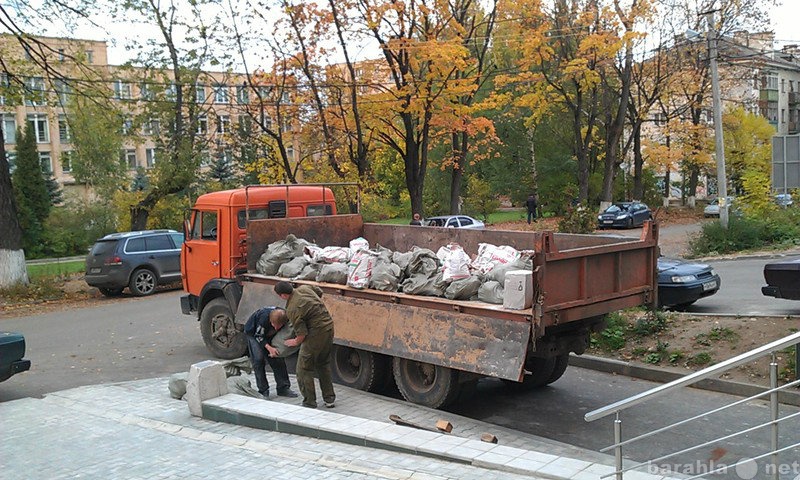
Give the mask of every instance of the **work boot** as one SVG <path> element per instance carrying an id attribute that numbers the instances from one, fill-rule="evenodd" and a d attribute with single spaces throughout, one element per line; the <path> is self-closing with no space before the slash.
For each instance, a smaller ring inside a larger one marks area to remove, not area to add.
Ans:
<path id="1" fill-rule="evenodd" d="M 294 398 L 298 397 L 298 394 L 289 388 L 285 388 L 287 389 L 279 389 L 277 392 L 277 396 L 283 397 Z"/>
<path id="2" fill-rule="evenodd" d="M 260 393 L 265 399 L 269 399 L 269 389 L 267 389 L 265 390 L 259 391 L 259 395 Z"/>

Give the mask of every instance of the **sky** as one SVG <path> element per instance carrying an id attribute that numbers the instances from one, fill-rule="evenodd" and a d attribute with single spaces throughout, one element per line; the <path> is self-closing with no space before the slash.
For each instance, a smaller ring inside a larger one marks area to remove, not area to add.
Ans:
<path id="1" fill-rule="evenodd" d="M 773 9 L 771 13 L 771 28 L 775 31 L 776 45 L 778 49 L 783 45 L 794 44 L 800 45 L 800 0 L 783 0 L 783 4 Z M 123 63 L 131 58 L 131 52 L 125 50 L 125 43 L 121 38 L 116 42 L 109 42 L 109 61 L 113 64 L 119 64 Z M 142 37 L 145 31 L 150 30 L 154 36 L 158 33 L 154 30 L 142 25 L 119 25 L 118 28 L 110 28 L 116 35 Z M 74 33 L 76 37 L 98 40 L 106 39 L 105 34 L 97 29 L 80 28 Z"/>

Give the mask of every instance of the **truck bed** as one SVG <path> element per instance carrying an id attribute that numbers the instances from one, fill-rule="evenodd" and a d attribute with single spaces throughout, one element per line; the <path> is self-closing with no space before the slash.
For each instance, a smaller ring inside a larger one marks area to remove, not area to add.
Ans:
<path id="1" fill-rule="evenodd" d="M 398 225 L 364 224 L 360 215 L 254 220 L 248 227 L 248 270 L 253 273 L 258 259 L 268 244 L 292 234 L 322 246 L 347 246 L 350 240 L 359 237 L 396 251 L 408 251 L 414 246 L 436 249 L 451 242 L 457 243 L 473 256 L 481 243 L 511 246 L 519 250 L 534 250 L 533 267 L 534 306 L 525 310 L 508 310 L 499 305 L 352 288 L 344 285 L 297 281 L 320 286 L 325 293 L 323 298 L 334 319 L 337 344 L 505 379 L 521 380 L 527 351 L 551 327 L 568 328 L 573 321 L 576 328 L 586 328 L 580 321 L 624 308 L 656 302 L 657 227 L 651 223 L 646 224 L 639 239 L 606 235 L 579 235 L 489 230 L 470 230 Z M 237 323 L 243 322 L 254 309 L 265 304 L 282 304 L 271 288 L 280 278 L 248 273 L 242 277 L 245 288 L 236 316 Z"/>

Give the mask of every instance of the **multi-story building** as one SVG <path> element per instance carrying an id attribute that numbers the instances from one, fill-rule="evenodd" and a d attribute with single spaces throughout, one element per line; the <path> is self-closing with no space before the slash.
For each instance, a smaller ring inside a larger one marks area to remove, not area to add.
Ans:
<path id="1" fill-rule="evenodd" d="M 69 121 L 69 96 L 75 93 L 75 85 L 99 84 L 106 89 L 104 94 L 111 97 L 122 113 L 119 127 L 125 139 L 119 160 L 133 174 L 136 170 L 153 168 L 159 160 L 158 139 L 162 128 L 157 118 L 141 118 L 147 102 L 159 101 L 153 94 L 158 89 L 168 97 L 175 87 L 168 72 L 109 65 L 106 41 L 37 37 L 34 51 L 24 50 L 13 37 L 0 36 L 0 50 L 10 73 L 3 73 L 0 79 L 0 119 L 7 156 L 13 169 L 18 128 L 26 124 L 35 134 L 43 173 L 52 173 L 58 182 L 70 193 L 89 194 L 88 187 L 77 183 L 72 173 L 71 154 L 73 147 Z M 216 159 L 231 161 L 231 134 L 237 125 L 247 122 L 251 124 L 255 115 L 257 121 L 271 127 L 277 101 L 265 99 L 275 95 L 266 87 L 253 87 L 242 74 L 205 71 L 198 75 L 198 83 L 189 89 L 183 88 L 195 96 L 191 100 L 198 112 L 193 127 L 204 144 L 204 160 L 208 165 Z M 285 147 L 291 162 L 296 162 L 300 148 L 296 144 L 295 123 L 284 118 L 279 127 L 281 133 L 286 135 Z M 11 74 L 25 84 L 22 96 L 4 95 L 12 81 Z M 285 92 L 278 102 L 291 103 Z M 47 59 L 48 68 L 42 68 L 42 59 Z"/>

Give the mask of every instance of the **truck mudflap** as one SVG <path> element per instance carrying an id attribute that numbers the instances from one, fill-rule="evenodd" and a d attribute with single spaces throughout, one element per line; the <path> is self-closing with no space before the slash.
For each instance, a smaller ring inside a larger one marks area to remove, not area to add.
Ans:
<path id="1" fill-rule="evenodd" d="M 457 370 L 516 381 L 522 380 L 524 363 L 531 336 L 531 317 L 518 315 L 518 319 L 495 318 L 462 312 L 456 313 L 403 303 L 329 294 L 333 286 L 322 284 L 325 293 L 323 299 L 334 320 L 336 344 L 442 366 Z M 243 294 L 236 316 L 236 323 L 243 323 L 252 312 L 264 305 L 284 306 L 285 302 L 273 293 L 275 279 L 266 283 L 245 281 Z M 370 292 L 391 297 L 412 297 L 398 293 Z M 414 301 L 426 301 L 415 296 Z"/>

